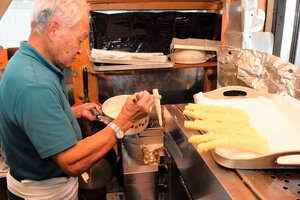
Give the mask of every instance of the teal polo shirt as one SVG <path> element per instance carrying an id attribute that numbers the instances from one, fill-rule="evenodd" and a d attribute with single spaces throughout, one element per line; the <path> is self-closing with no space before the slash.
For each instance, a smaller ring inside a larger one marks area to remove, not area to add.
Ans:
<path id="1" fill-rule="evenodd" d="M 61 170 L 51 157 L 52 156 L 73 146 L 82 139 L 81 130 L 69 104 L 64 76 L 61 70 L 52 64 L 47 60 L 34 48 L 25 42 L 21 42 L 19 50 L 15 54 L 10 60 L 3 74 L 2 80 L 0 83 L 0 133 L 1 145 L 5 155 L 5 161 L 14 173 L 24 179 L 41 180 L 64 175 Z"/>

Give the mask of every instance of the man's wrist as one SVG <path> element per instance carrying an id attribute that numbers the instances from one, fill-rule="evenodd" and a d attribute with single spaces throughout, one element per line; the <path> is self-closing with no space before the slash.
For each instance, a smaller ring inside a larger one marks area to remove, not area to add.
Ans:
<path id="1" fill-rule="evenodd" d="M 127 130 L 133 126 L 133 123 L 128 120 L 123 119 L 122 117 L 118 116 L 117 118 L 113 120 L 114 125 L 115 124 L 126 132 Z"/>
<path id="2" fill-rule="evenodd" d="M 116 138 L 118 139 L 122 139 L 125 135 L 125 133 L 123 129 L 119 127 L 115 124 L 112 122 L 111 122 L 106 126 L 109 126 L 115 133 Z"/>

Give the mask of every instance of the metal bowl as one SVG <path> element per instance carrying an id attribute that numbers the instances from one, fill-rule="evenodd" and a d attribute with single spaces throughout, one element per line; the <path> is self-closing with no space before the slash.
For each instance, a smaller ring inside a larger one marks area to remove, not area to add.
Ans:
<path id="1" fill-rule="evenodd" d="M 117 158 L 117 156 L 114 150 L 115 149 L 111 149 L 105 156 L 100 159 L 90 168 L 83 174 L 79 177 L 79 186 L 81 189 L 90 190 L 95 190 L 103 187 L 110 181 L 111 181 L 114 176 L 116 172 Z"/>

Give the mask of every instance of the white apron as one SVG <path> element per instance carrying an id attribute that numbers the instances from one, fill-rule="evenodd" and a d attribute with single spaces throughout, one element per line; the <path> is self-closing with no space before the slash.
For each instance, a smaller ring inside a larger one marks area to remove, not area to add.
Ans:
<path id="1" fill-rule="evenodd" d="M 65 177 L 53 178 L 45 180 L 39 181 L 27 180 L 27 179 L 20 182 L 15 179 L 11 176 L 8 170 L 7 177 L 7 187 L 10 192 L 26 200 L 67 200 L 65 199 L 72 200 L 78 200 L 78 177 L 68 177 L 70 178 Z"/>

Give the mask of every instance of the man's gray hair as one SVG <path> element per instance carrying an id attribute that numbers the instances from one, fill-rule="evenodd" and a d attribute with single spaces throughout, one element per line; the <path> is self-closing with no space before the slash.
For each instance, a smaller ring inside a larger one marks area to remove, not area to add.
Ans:
<path id="1" fill-rule="evenodd" d="M 47 24 L 52 17 L 56 17 L 60 19 L 62 23 L 63 28 L 70 28 L 76 25 L 83 15 L 88 15 L 88 9 L 87 4 L 85 0 L 38 0 L 35 4 L 32 15 L 31 27 L 32 31 L 33 31 L 39 34 L 40 33 L 46 28 Z"/>

